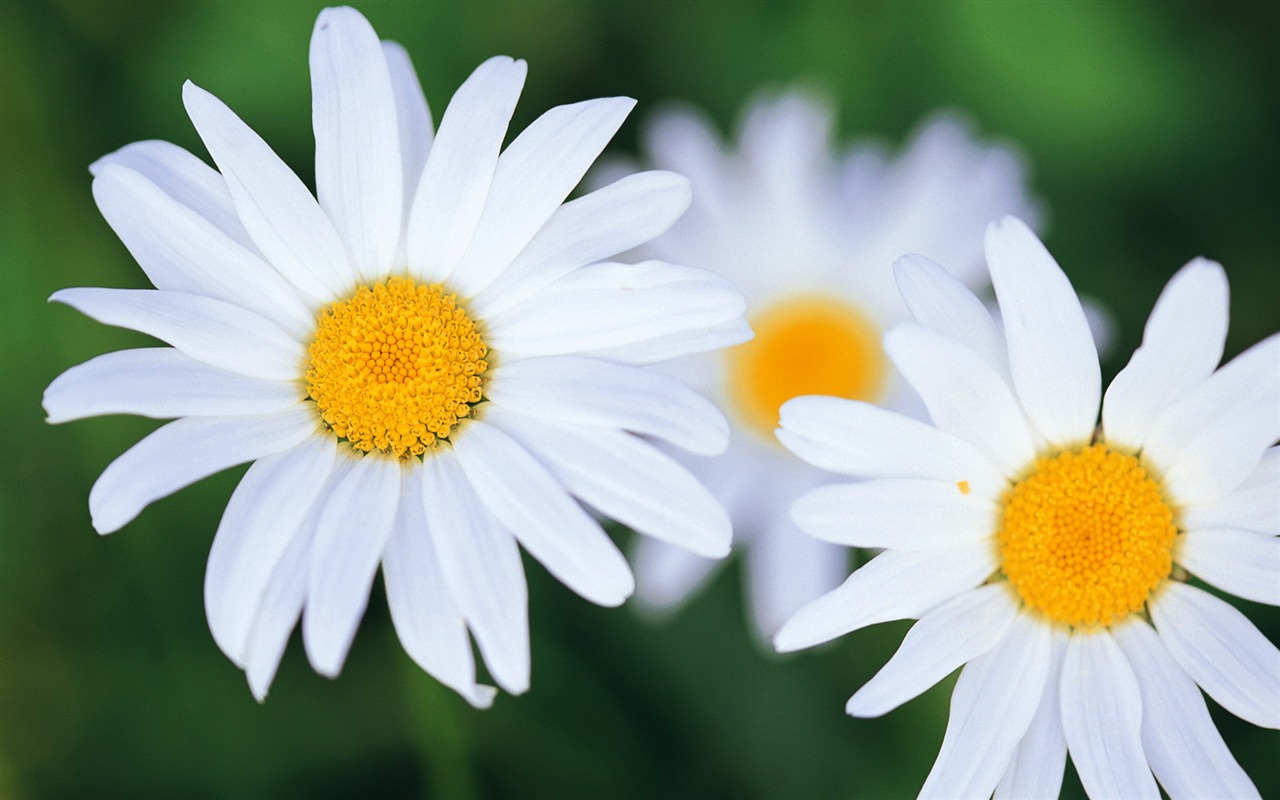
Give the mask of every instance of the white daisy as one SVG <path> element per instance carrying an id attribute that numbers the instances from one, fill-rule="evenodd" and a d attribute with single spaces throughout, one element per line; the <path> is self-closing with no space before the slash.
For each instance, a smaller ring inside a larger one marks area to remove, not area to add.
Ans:
<path id="1" fill-rule="evenodd" d="M 925 123 L 896 158 L 866 144 L 833 156 L 831 108 L 806 94 L 792 92 L 758 99 L 747 108 L 736 152 L 725 152 L 708 123 L 689 111 L 667 113 L 647 129 L 646 151 L 654 165 L 689 175 L 694 185 L 694 206 L 668 233 L 641 249 L 645 255 L 712 269 L 733 281 L 746 294 L 755 340 L 732 350 L 680 360 L 677 374 L 729 411 L 733 433 L 729 452 L 721 458 L 679 457 L 731 509 L 737 546 L 744 550 L 750 618 L 765 642 L 797 608 L 838 584 L 847 571 L 847 550 L 804 537 L 789 518 L 789 504 L 802 493 L 830 479 L 780 448 L 773 434 L 781 404 L 794 396 L 818 393 L 860 399 L 900 410 L 915 410 L 919 403 L 888 366 L 880 345 L 882 329 L 908 314 L 892 279 L 892 261 L 905 252 L 923 252 L 946 266 L 967 286 L 984 286 L 980 232 L 988 222 L 1008 213 L 1032 214 L 1021 160 L 1007 148 L 980 144 L 962 121 L 942 116 Z M 717 563 L 659 542 L 641 540 L 635 554 L 639 601 L 662 610 L 680 604 L 706 580 Z"/>
<path id="2" fill-rule="evenodd" d="M 619 605 L 634 589 L 628 563 L 576 499 L 637 529 L 713 558 L 729 551 L 729 518 L 697 480 L 635 433 L 705 454 L 725 449 L 728 423 L 710 403 L 676 381 L 639 365 L 748 339 L 742 296 L 712 273 L 663 263 L 596 263 L 664 231 L 690 203 L 688 181 L 665 171 L 636 175 L 561 205 L 635 103 L 615 97 L 552 108 L 500 150 L 526 71 L 525 62 L 497 56 L 481 65 L 454 95 L 436 132 L 408 57 L 399 45 L 381 42 L 360 13 L 340 7 L 321 12 L 310 44 L 318 199 L 249 127 L 212 95 L 187 83 L 184 103 L 219 172 L 172 144 L 142 141 L 95 163 L 93 193 L 105 217 L 157 288 L 153 290 L 68 289 L 52 296 L 102 322 L 143 331 L 172 346 L 110 353 L 69 370 L 47 388 L 44 404 L 52 423 L 112 412 L 174 419 L 108 465 L 89 495 L 93 524 L 103 534 L 123 527 L 149 503 L 214 472 L 253 460 L 226 508 L 210 553 L 205 589 L 209 625 L 222 651 L 246 671 L 254 695 L 264 697 L 299 614 L 306 651 L 317 672 L 339 673 L 381 565 L 394 624 L 407 651 L 422 667 L 480 707 L 492 701 L 493 689 L 477 685 L 469 633 L 498 685 L 515 694 L 528 688 L 530 668 L 525 579 L 516 542 L 575 592 L 601 605 Z"/>
<path id="3" fill-rule="evenodd" d="M 922 797 L 1051 797 L 1059 792 L 1067 752 L 1092 797 L 1159 797 L 1153 774 L 1172 798 L 1258 796 L 1213 725 L 1197 685 L 1230 712 L 1257 725 L 1280 728 L 1280 652 L 1234 606 L 1187 582 L 1190 575 L 1249 601 L 1280 605 L 1280 378 L 1280 335 L 1270 337 L 1218 369 L 1227 330 L 1227 282 L 1220 265 L 1198 258 L 1174 276 L 1155 305 L 1140 348 L 1102 396 L 1098 359 L 1078 299 L 1064 274 L 1032 232 L 1014 218 L 989 228 L 985 250 L 1005 325 L 1003 334 L 977 299 L 927 258 L 906 257 L 897 266 L 898 281 L 917 322 L 902 323 L 886 335 L 885 351 L 925 401 L 933 426 L 862 403 L 823 397 L 798 398 L 784 406 L 778 436 L 789 449 L 816 466 L 872 481 L 823 487 L 798 500 L 792 511 L 801 528 L 828 542 L 885 549 L 835 590 L 799 611 L 775 637 L 779 651 L 808 647 L 876 622 L 918 618 L 895 657 L 847 703 L 852 716 L 878 717 L 920 693 L 963 664 L 942 749 L 921 793 Z"/>

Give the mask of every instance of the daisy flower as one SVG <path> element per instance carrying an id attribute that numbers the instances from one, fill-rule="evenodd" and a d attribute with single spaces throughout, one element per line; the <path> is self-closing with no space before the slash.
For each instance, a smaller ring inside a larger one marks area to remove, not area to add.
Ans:
<path id="1" fill-rule="evenodd" d="M 1009 217 L 987 229 L 986 255 L 1004 323 L 1002 332 L 978 300 L 936 264 L 911 255 L 897 264 L 898 281 L 916 321 L 899 324 L 885 338 L 886 353 L 928 406 L 930 425 L 863 403 L 827 397 L 802 397 L 784 405 L 778 439 L 810 464 L 870 481 L 822 487 L 797 501 L 792 514 L 802 529 L 827 542 L 884 549 L 838 588 L 799 611 L 775 637 L 779 651 L 794 651 L 885 620 L 918 619 L 891 660 L 847 702 L 852 716 L 876 717 L 913 698 L 962 665 L 940 754 L 920 793 L 931 797 L 1056 797 L 1068 752 L 1090 797 L 1158 798 L 1157 779 L 1171 797 L 1249 797 L 1259 793 L 1223 743 L 1197 686 L 1229 712 L 1260 726 L 1280 728 L 1280 651 L 1234 606 L 1188 581 L 1191 576 L 1249 601 L 1280 605 L 1280 375 L 1280 335 L 1271 336 L 1218 369 L 1227 330 L 1227 281 L 1219 264 L 1197 258 L 1175 275 L 1156 302 L 1140 347 L 1103 395 L 1098 360 L 1080 302 L 1053 258 L 1024 223 Z"/>
<path id="2" fill-rule="evenodd" d="M 759 98 L 747 108 L 735 151 L 725 151 L 708 123 L 689 111 L 668 112 L 648 128 L 645 150 L 652 164 L 690 176 L 694 187 L 693 208 L 666 234 L 642 248 L 644 255 L 713 269 L 744 291 L 755 339 L 730 350 L 681 359 L 674 372 L 727 410 L 732 424 L 731 446 L 724 457 L 678 456 L 730 508 L 737 547 L 743 551 L 749 615 L 763 642 L 798 608 L 838 584 L 847 572 L 847 550 L 803 536 L 789 517 L 789 504 L 800 494 L 830 479 L 780 448 L 773 434 L 782 402 L 803 394 L 827 394 L 872 402 L 898 410 L 918 410 L 918 402 L 897 376 L 879 346 L 883 329 L 908 313 L 892 280 L 892 261 L 905 252 L 923 252 L 948 267 L 967 287 L 984 286 L 980 232 L 988 222 L 1008 213 L 1032 215 L 1022 163 L 1009 148 L 980 144 L 962 121 L 943 115 L 926 123 L 895 158 L 869 144 L 833 155 L 831 107 L 816 98 L 796 91 Z M 699 588 L 718 563 L 656 541 L 641 540 L 635 553 L 639 600 L 653 610 L 674 608 Z"/>
<path id="3" fill-rule="evenodd" d="M 711 557 L 728 553 L 728 517 L 696 479 L 635 433 L 705 454 L 725 448 L 728 425 L 715 407 L 685 386 L 642 365 L 748 339 L 741 294 L 712 273 L 654 261 L 633 265 L 600 261 L 664 231 L 691 202 L 687 181 L 668 172 L 647 172 L 562 203 L 634 106 L 630 98 L 599 99 L 553 108 L 500 149 L 527 71 L 525 62 L 500 56 L 486 61 L 457 89 L 436 131 L 408 57 L 399 45 L 382 42 L 358 11 L 338 7 L 319 14 L 310 48 L 317 191 L 315 197 L 267 144 L 217 98 L 188 82 L 183 90 L 186 109 L 219 171 L 168 142 L 134 143 L 92 165 L 94 199 L 156 290 L 67 289 L 52 296 L 101 322 L 145 332 L 171 345 L 109 353 L 66 371 L 47 388 L 43 402 L 51 423 L 116 412 L 172 419 L 107 466 L 89 495 L 93 525 L 101 534 L 119 530 L 151 502 L 229 466 L 253 461 L 228 503 L 210 551 L 204 591 L 209 626 L 220 648 L 246 672 L 254 696 L 264 697 L 297 619 L 312 667 L 328 677 L 340 672 L 380 566 L 396 631 L 412 659 L 479 707 L 491 702 L 494 690 L 476 682 L 472 635 L 496 684 L 515 694 L 527 689 L 530 676 L 527 589 L 517 542 L 569 588 L 598 605 L 618 605 L 634 590 L 629 564 L 579 501 L 634 528 Z"/>

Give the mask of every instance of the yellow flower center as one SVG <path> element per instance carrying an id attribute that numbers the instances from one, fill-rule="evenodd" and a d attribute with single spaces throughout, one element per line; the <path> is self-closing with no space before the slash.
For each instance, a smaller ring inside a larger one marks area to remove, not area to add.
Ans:
<path id="1" fill-rule="evenodd" d="M 801 296 L 782 301 L 751 317 L 755 338 L 728 350 L 728 391 L 734 407 L 746 422 L 771 442 L 778 422 L 780 405 L 800 395 L 819 394 L 868 401 L 877 400 L 884 387 L 887 371 L 878 329 L 861 312 L 839 301 L 819 296 Z"/>
<path id="2" fill-rule="evenodd" d="M 1029 475 L 1005 494 L 1003 519 L 998 537 L 1002 570 L 1027 605 L 1053 620 L 1075 626 L 1108 625 L 1143 608 L 1149 596 L 1172 572 L 1172 550 L 1177 532 L 1172 511 L 1155 482 L 1136 458 L 1095 443 L 1081 450 L 1038 459 Z"/>
<path id="3" fill-rule="evenodd" d="M 472 405 L 482 400 L 482 377 L 487 368 L 487 348 L 469 316 L 441 286 L 418 284 L 409 278 L 394 277 L 370 287 L 360 286 L 352 297 L 331 304 L 319 313 L 315 340 L 310 347 L 306 378 L 310 395 L 327 425 L 356 449 L 366 452 L 376 450 L 402 458 L 420 455 L 450 434 L 459 419 L 471 415 Z"/>

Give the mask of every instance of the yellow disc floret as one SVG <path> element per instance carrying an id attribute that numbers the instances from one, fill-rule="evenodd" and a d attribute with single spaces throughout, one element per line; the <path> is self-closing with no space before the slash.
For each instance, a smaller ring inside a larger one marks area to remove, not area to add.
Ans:
<path id="1" fill-rule="evenodd" d="M 1177 532 L 1173 512 L 1156 484 L 1136 458 L 1095 443 L 1077 452 L 1067 452 L 1037 460 L 1029 476 L 1015 485 L 1005 496 L 1003 518 L 998 538 L 1002 570 L 1026 605 L 1059 622 L 1075 626 L 1109 625 L 1143 608 L 1149 596 L 1172 572 L 1172 550 Z"/>
<path id="2" fill-rule="evenodd" d="M 755 338 L 728 351 L 728 389 L 737 413 L 770 442 L 779 418 L 779 408 L 786 401 L 801 395 L 818 394 L 870 401 L 877 400 L 883 389 L 887 372 L 878 329 L 862 313 L 843 302 L 820 296 L 800 296 L 784 300 L 751 317 Z"/>
<path id="3" fill-rule="evenodd" d="M 360 286 L 352 297 L 331 304 L 319 313 L 315 339 L 310 348 L 306 377 L 309 393 L 327 426 L 357 449 L 366 452 L 376 450 L 401 458 L 420 455 L 450 433 L 458 420 L 471 414 L 473 405 L 482 399 L 482 376 L 487 368 L 487 349 L 473 322 L 451 294 L 445 294 L 439 285 L 418 284 L 409 278 L 394 277 L 370 287 Z"/>

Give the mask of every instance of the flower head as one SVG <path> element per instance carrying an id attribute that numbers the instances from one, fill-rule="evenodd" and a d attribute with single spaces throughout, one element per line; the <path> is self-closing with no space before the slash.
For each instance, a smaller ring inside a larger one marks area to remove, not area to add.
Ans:
<path id="1" fill-rule="evenodd" d="M 878 716 L 911 699 L 963 664 L 951 701 L 951 721 L 922 796 L 1056 796 L 1068 751 L 1086 790 L 1094 797 L 1159 797 L 1154 776 L 1171 796 L 1242 797 L 1258 794 L 1215 730 L 1197 685 L 1230 712 L 1256 724 L 1280 728 L 1280 653 L 1235 607 L 1188 582 L 1191 576 L 1248 600 L 1280 605 L 1280 447 L 1280 335 L 1270 337 L 1218 369 L 1227 330 L 1227 282 L 1220 265 L 1199 258 L 1169 281 L 1149 320 L 1142 345 L 1103 395 L 1097 356 L 1077 295 L 1056 263 L 1027 227 L 1012 217 L 989 228 L 985 248 L 1004 323 L 1003 332 L 976 298 L 928 259 L 906 256 L 895 269 L 914 318 L 886 334 L 887 355 L 925 401 L 932 425 L 859 402 L 807 396 L 784 405 L 779 438 L 789 449 L 818 466 L 871 481 L 823 487 L 798 500 L 792 512 L 801 528 L 826 541 L 885 549 L 838 588 L 795 614 L 775 638 L 779 650 L 801 649 L 880 621 L 918 619 L 889 663 L 850 699 L 847 709 L 854 716 Z"/>
<path id="2" fill-rule="evenodd" d="M 725 448 L 728 425 L 711 403 L 644 364 L 747 339 L 742 297 L 725 281 L 707 272 L 654 261 L 633 265 L 600 261 L 666 230 L 691 201 L 687 180 L 664 171 L 634 175 L 565 204 L 564 200 L 631 110 L 633 100 L 615 97 L 553 108 L 501 148 L 526 73 L 526 63 L 501 56 L 484 62 L 454 94 L 437 132 L 405 50 L 381 41 L 358 11 L 338 7 L 319 14 L 311 44 L 317 192 L 315 196 L 254 132 L 214 96 L 188 82 L 185 106 L 219 170 L 164 141 L 132 144 L 92 165 L 94 196 L 107 220 L 154 284 L 156 290 L 67 289 L 53 296 L 102 322 L 148 333 L 171 346 L 110 353 L 68 370 L 47 388 L 44 403 L 52 423 L 112 412 L 173 419 L 108 465 L 89 495 L 93 524 L 102 534 L 118 530 L 154 500 L 228 466 L 253 462 L 228 503 L 210 553 L 204 593 L 210 628 L 222 651 L 246 671 L 255 696 L 264 697 L 298 616 L 311 664 L 327 676 L 340 671 L 381 566 L 393 621 L 406 650 L 422 667 L 478 705 L 488 705 L 494 690 L 476 683 L 471 635 L 498 685 L 514 693 L 527 689 L 530 671 L 525 582 L 517 542 L 572 589 L 593 602 L 616 606 L 633 591 L 626 561 L 579 500 L 631 526 L 712 557 L 727 553 L 730 533 L 726 514 L 692 476 L 635 433 L 707 454 Z"/>

